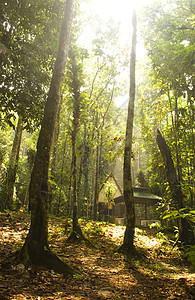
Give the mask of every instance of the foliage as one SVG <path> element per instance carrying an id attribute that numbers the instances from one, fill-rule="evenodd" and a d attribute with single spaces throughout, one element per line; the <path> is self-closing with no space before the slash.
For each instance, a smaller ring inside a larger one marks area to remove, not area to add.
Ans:
<path id="1" fill-rule="evenodd" d="M 115 194 L 117 190 L 117 189 L 116 185 L 112 182 L 107 181 L 104 185 L 104 186 L 105 202 L 108 203 L 109 206 L 113 201 Z"/>
<path id="2" fill-rule="evenodd" d="M 175 209 L 171 208 L 171 211 L 165 212 L 163 218 L 164 219 L 172 219 L 185 218 L 189 220 L 190 221 L 195 223 L 195 210 L 192 210 L 188 207 L 183 208 L 178 210 L 173 210 Z"/>
<path id="3" fill-rule="evenodd" d="M 137 176 L 138 185 L 141 187 L 148 187 L 148 184 L 145 178 L 145 176 L 143 172 L 143 171 L 140 170 Z"/>
<path id="4" fill-rule="evenodd" d="M 62 15 L 62 4 L 55 0 L 39 1 L 23 1 L 9 0 L 7 1 L 1 1 L 0 8 L 1 13 L 0 40 L 1 45 L 6 51 L 1 51 L 0 58 L 1 69 L 0 73 L 1 77 L 0 86 L 0 106 L 1 116 L 9 125 L 14 126 L 13 120 L 17 114 L 22 117 L 27 129 L 35 129 L 40 123 L 44 106 L 54 60 L 56 53 L 56 43 L 58 35 L 60 22 L 58 22 Z"/>
<path id="5" fill-rule="evenodd" d="M 140 148 L 142 149 L 140 161 L 146 159 L 148 163 L 144 166 L 151 189 L 154 193 L 163 196 L 164 202 L 164 207 L 171 204 L 171 197 L 166 178 L 162 160 L 157 150 L 155 139 L 157 127 L 162 131 L 168 142 L 173 158 L 175 166 L 185 199 L 184 206 L 189 206 L 193 210 L 195 196 L 194 191 L 194 163 L 195 159 L 194 146 L 194 113 L 195 109 L 194 104 L 194 86 L 193 63 L 194 33 L 194 14 L 189 1 L 181 0 L 173 0 L 169 1 L 156 1 L 144 9 L 140 18 L 141 28 L 145 45 L 149 59 L 145 64 L 146 75 L 140 84 L 139 94 L 140 98 L 138 101 L 139 107 L 139 114 L 138 119 L 140 122 L 142 135 Z M 191 216 L 182 212 L 176 212 L 172 207 L 173 215 L 178 216 L 180 214 L 184 217 L 191 218 Z"/>
<path id="6" fill-rule="evenodd" d="M 79 214 L 89 216 L 94 195 L 93 179 L 96 166 L 95 159 L 97 147 L 99 147 L 99 167 L 100 181 L 97 187 L 101 186 L 108 174 L 111 172 L 117 158 L 123 151 L 123 134 L 124 117 L 125 111 L 121 113 L 114 103 L 114 95 L 118 93 L 119 87 L 115 81 L 122 67 L 122 61 L 118 66 L 114 57 L 110 58 L 107 49 L 101 57 L 94 55 L 94 49 L 86 49 L 81 46 L 77 39 L 80 33 L 80 23 L 85 23 L 85 15 L 83 22 L 83 17 L 80 13 L 78 4 L 76 17 L 74 24 L 71 47 L 67 64 L 67 68 L 63 90 L 63 95 L 59 123 L 59 134 L 56 154 L 55 177 L 51 179 L 56 182 L 59 191 L 62 186 L 67 199 L 71 199 L 72 193 L 69 189 L 71 169 L 71 157 L 72 153 L 71 146 L 71 142 L 73 131 L 74 120 L 73 113 L 75 109 L 75 103 L 74 99 L 76 84 L 79 89 L 80 100 L 79 107 L 79 122 L 77 117 L 79 133 L 76 142 L 77 169 L 78 179 L 77 183 L 78 189 L 78 202 Z M 113 23 L 110 23 L 108 28 L 105 27 L 104 35 L 108 31 L 115 30 Z M 53 203 L 58 203 L 57 191 L 54 195 Z M 114 140 L 115 136 L 121 137 L 118 141 Z M 102 33 L 101 30 L 97 33 L 101 38 Z M 105 40 L 102 47 L 107 47 Z M 114 48 L 109 49 L 111 55 Z M 62 201 L 60 206 L 64 207 Z M 115 43 L 110 39 L 110 43 Z"/>
<path id="7" fill-rule="evenodd" d="M 191 265 L 192 269 L 192 271 L 195 271 L 195 245 L 190 245 L 192 246 L 186 246 L 184 249 L 184 254 L 187 259 Z"/>

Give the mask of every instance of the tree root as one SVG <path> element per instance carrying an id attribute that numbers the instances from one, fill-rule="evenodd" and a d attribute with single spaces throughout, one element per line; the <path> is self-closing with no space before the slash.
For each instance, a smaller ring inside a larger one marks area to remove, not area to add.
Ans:
<path id="1" fill-rule="evenodd" d="M 19 251 L 18 260 L 22 263 L 27 267 L 30 265 L 36 265 L 40 266 L 45 267 L 48 269 L 55 271 L 56 273 L 63 274 L 65 277 L 69 275 L 74 276 L 72 275 L 78 274 L 78 271 L 76 271 L 67 264 L 59 259 L 49 248 L 50 247 L 44 247 L 44 250 L 38 251 L 34 251 L 33 247 L 30 247 L 24 244 L 24 245 L 20 252 Z"/>
<path id="2" fill-rule="evenodd" d="M 126 244 L 122 244 L 116 251 L 118 253 L 120 253 L 124 255 L 124 259 L 126 267 L 129 269 L 134 270 L 132 271 L 137 271 L 137 269 L 134 263 L 136 259 L 137 260 L 141 260 L 143 261 L 146 257 L 138 252 L 134 246 L 133 247 Z"/>
<path id="3" fill-rule="evenodd" d="M 71 275 L 72 276 L 79 272 L 77 272 L 67 264 L 61 260 L 51 251 L 45 251 L 44 256 L 44 266 L 55 271 L 57 273 L 63 274 L 65 276 Z"/>
<path id="4" fill-rule="evenodd" d="M 66 241 L 66 242 L 71 243 L 81 243 L 82 241 L 88 246 L 91 248 L 96 248 L 94 244 L 88 239 L 84 236 L 80 227 L 79 225 L 74 231 L 73 229 L 70 235 Z"/>
<path id="5" fill-rule="evenodd" d="M 126 255 L 127 256 L 136 256 L 138 254 L 134 246 L 124 243 L 116 250 L 117 253 L 121 253 Z"/>

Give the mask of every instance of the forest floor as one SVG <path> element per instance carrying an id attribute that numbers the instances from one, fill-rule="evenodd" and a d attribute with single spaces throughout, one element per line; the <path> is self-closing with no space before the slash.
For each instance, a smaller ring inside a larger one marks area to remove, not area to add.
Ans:
<path id="1" fill-rule="evenodd" d="M 171 241 L 163 234 L 154 229 L 140 229 L 136 228 L 135 244 L 140 256 L 129 261 L 121 254 L 115 252 L 123 240 L 124 227 L 100 222 L 82 221 L 81 226 L 84 233 L 94 244 L 97 248 L 90 248 L 83 244 L 66 244 L 68 233 L 64 234 L 64 224 L 63 220 L 54 218 L 49 220 L 49 238 L 51 247 L 56 254 L 81 274 L 73 277 L 65 277 L 52 271 L 35 266 L 31 266 L 26 270 L 22 264 L 16 263 L 13 254 L 23 245 L 29 226 L 29 216 L 21 213 L 7 213 L 5 214 L 0 214 L 0 299 L 35 299 L 39 300 L 48 299 L 84 300 L 125 299 L 194 299 L 195 291 L 195 274 L 191 271 L 189 266 L 183 257 L 179 249 L 173 246 L 173 241 Z"/>

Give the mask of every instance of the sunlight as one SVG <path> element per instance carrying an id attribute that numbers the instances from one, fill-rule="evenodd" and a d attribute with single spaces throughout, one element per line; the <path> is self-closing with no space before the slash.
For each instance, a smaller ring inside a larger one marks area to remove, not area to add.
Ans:
<path id="1" fill-rule="evenodd" d="M 120 24 L 120 41 L 121 47 L 129 43 L 131 36 L 131 14 L 134 7 L 139 11 L 140 8 L 150 3 L 155 0 L 139 0 L 135 1 L 131 0 L 120 0 L 122 1 L 114 0 L 91 0 L 91 2 L 82 2 L 81 9 L 85 12 L 87 11 L 95 17 L 98 16 L 102 19 L 103 22 L 107 22 L 111 17 L 115 22 Z M 85 27 L 82 33 L 79 38 L 78 43 L 83 47 L 90 49 L 91 47 L 91 41 L 96 38 L 90 23 L 88 23 Z M 145 52 L 144 50 L 143 43 L 140 38 L 139 34 L 138 32 L 137 51 L 137 56 L 143 57 Z"/>
<path id="2" fill-rule="evenodd" d="M 94 0 L 92 2 L 97 14 L 101 16 L 102 18 L 106 18 L 111 17 L 119 21 L 128 19 L 134 6 L 137 9 L 141 8 L 142 6 L 146 5 L 152 1 L 154 0 L 136 0 L 138 1 L 130 0 L 120 0 L 122 1 L 114 0 Z"/>

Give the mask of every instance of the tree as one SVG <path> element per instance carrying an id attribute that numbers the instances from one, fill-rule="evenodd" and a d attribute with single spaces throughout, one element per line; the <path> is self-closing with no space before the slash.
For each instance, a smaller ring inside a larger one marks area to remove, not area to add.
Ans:
<path id="1" fill-rule="evenodd" d="M 186 195 L 185 203 L 193 207 L 194 203 L 194 181 L 195 159 L 194 135 L 195 125 L 194 118 L 195 114 L 194 97 L 194 42 L 195 38 L 194 25 L 194 12 L 192 8 L 191 1 L 181 0 L 173 0 L 169 1 L 156 1 L 146 8 L 145 13 L 145 17 L 142 17 L 143 25 L 143 35 L 152 67 L 152 89 L 158 91 L 155 98 L 152 102 L 148 100 L 153 107 L 148 107 L 147 112 L 144 110 L 144 117 L 148 115 L 147 121 L 152 122 L 154 127 L 153 136 L 157 128 L 163 129 L 170 142 L 170 147 L 180 183 L 187 192 Z M 147 122 L 147 127 L 151 128 Z"/>
<path id="2" fill-rule="evenodd" d="M 72 98 L 73 106 L 73 113 L 72 130 L 71 134 L 72 148 L 72 162 L 71 166 L 72 166 L 71 174 L 72 178 L 73 197 L 73 226 L 72 231 L 67 241 L 73 241 L 82 240 L 87 241 L 83 234 L 78 221 L 78 193 L 77 189 L 78 187 L 77 164 L 77 154 L 76 156 L 77 149 L 76 145 L 80 124 L 81 113 L 81 109 L 84 104 L 82 103 L 84 99 L 84 94 L 82 94 L 81 89 L 83 82 L 82 65 L 79 53 L 80 49 L 74 45 L 72 45 L 69 56 L 70 60 L 69 77 L 70 83 L 69 87 L 70 91 L 70 97 Z"/>
<path id="3" fill-rule="evenodd" d="M 23 129 L 30 131 L 37 129 L 41 122 L 44 106 L 46 99 L 46 91 L 49 87 L 49 81 L 54 60 L 55 52 L 54 47 L 56 39 L 56 33 L 43 41 L 42 37 L 49 35 L 48 27 L 52 26 L 54 32 L 58 32 L 59 24 L 59 19 L 62 15 L 58 13 L 58 19 L 56 16 L 62 4 L 53 1 L 47 0 L 41 3 L 41 1 L 9 0 L 7 1 L 1 1 L 0 6 L 0 96 L 0 124 L 2 127 L 5 122 L 13 127 L 17 119 L 23 122 Z M 5 203 L 4 208 L 12 209 L 12 198 L 18 163 L 11 158 L 7 171 L 7 175 L 5 184 L 5 189 L 0 201 Z M 16 144 L 14 140 L 13 145 L 13 151 L 19 153 L 20 149 L 20 143 L 17 143 L 18 149 L 14 150 Z M 15 139 L 18 139 L 16 135 Z"/>
<path id="4" fill-rule="evenodd" d="M 97 123 L 99 123 L 100 123 L 98 127 L 98 124 L 96 126 L 98 129 L 97 134 L 97 138 L 96 157 L 96 162 L 95 181 L 95 185 L 94 190 L 95 188 L 94 194 L 93 213 L 93 219 L 97 221 L 98 202 L 99 190 L 99 186 L 103 176 L 101 176 L 102 174 L 102 158 L 103 144 L 103 140 L 105 121 L 110 107 L 113 100 L 114 87 L 114 83 L 113 86 L 113 88 L 111 94 L 112 95 L 106 95 L 108 99 L 107 99 L 106 103 L 107 107 L 105 107 L 105 111 L 100 112 L 99 117 L 97 113 Z M 108 80 L 108 82 L 107 85 L 109 82 Z M 110 100 L 109 98 L 110 96 Z"/>
<path id="5" fill-rule="evenodd" d="M 17 170 L 18 164 L 20 147 L 22 135 L 23 126 L 23 122 L 21 118 L 20 119 L 19 117 L 17 126 L 15 131 L 15 135 L 14 139 L 11 153 L 8 167 L 6 177 L 4 184 L 3 193 L 2 197 L 0 197 L 4 199 L 4 209 L 7 209 L 12 210 L 13 208 L 13 200 L 14 188 Z"/>
<path id="6" fill-rule="evenodd" d="M 183 203 L 183 196 L 180 183 L 178 179 L 172 158 L 170 150 L 159 130 L 157 132 L 157 142 L 164 162 L 165 166 L 166 173 L 172 197 L 172 207 L 173 207 L 179 211 L 179 210 L 184 208 Z M 178 219 L 179 239 L 180 241 L 186 244 L 192 244 L 192 246 L 195 242 L 195 239 L 193 231 L 187 219 L 185 218 L 180 218 Z"/>
<path id="7" fill-rule="evenodd" d="M 65 13 L 62 23 L 58 52 L 47 100 L 45 107 L 43 120 L 41 126 L 41 128 L 37 144 L 37 151 L 31 177 L 31 180 L 29 190 L 29 199 L 31 214 L 31 222 L 30 229 L 20 253 L 20 258 L 24 263 L 26 265 L 30 264 L 43 265 L 56 271 L 65 274 L 73 274 L 73 270 L 59 259 L 56 255 L 54 255 L 50 249 L 48 241 L 48 173 L 52 141 L 57 113 L 59 105 L 65 70 L 69 46 L 70 33 L 73 15 L 74 5 L 74 0 L 66 0 Z"/>
<path id="8" fill-rule="evenodd" d="M 115 83 L 122 64 L 120 57 L 124 56 L 124 52 L 120 52 L 117 47 L 117 51 L 120 55 L 115 58 L 112 57 L 113 45 L 117 45 L 113 43 L 111 50 L 106 49 L 105 53 L 101 57 L 95 56 L 93 51 L 86 54 L 86 50 L 79 46 L 79 42 L 77 38 L 80 34 L 80 24 L 79 19 L 81 15 L 82 27 L 83 25 L 83 17 L 80 13 L 76 16 L 73 28 L 76 47 L 80 48 L 79 53 L 76 53 L 76 62 L 82 65 L 82 71 L 88 75 L 83 77 L 80 92 L 81 96 L 85 94 L 85 98 L 82 102 L 80 114 L 79 131 L 76 138 L 76 160 L 78 211 L 78 216 L 81 217 L 85 213 L 89 215 L 92 210 L 94 195 L 94 191 L 97 191 L 96 195 L 98 196 L 99 187 L 103 182 L 108 173 L 112 172 L 113 162 L 116 156 L 114 136 L 113 127 L 115 132 L 121 128 L 121 124 L 114 125 L 114 121 L 117 113 L 117 108 L 113 100 L 120 87 Z M 52 212 L 64 215 L 69 202 L 69 198 L 72 197 L 72 191 L 68 190 L 69 183 L 72 179 L 71 174 L 73 117 L 73 96 L 72 92 L 73 78 L 70 78 L 71 70 L 71 60 L 69 58 L 65 76 L 65 85 L 63 91 L 62 107 L 60 115 L 60 129 L 56 157 L 55 174 L 52 180 L 54 189 L 53 200 L 51 210 Z M 99 179 L 94 174 L 94 170 L 96 166 L 94 160 L 95 156 L 94 154 L 99 144 L 99 149 L 98 153 L 99 161 L 97 168 Z M 79 78 L 75 76 L 75 80 L 80 80 L 80 72 L 77 72 Z M 97 189 L 92 185 L 97 181 Z M 108 108 L 105 118 L 103 117 Z M 98 113 L 98 123 L 96 118 Z M 108 30 L 105 25 L 105 30 Z"/>
<path id="9" fill-rule="evenodd" d="M 11 0 L 6 1 L 1 1 L 0 6 L 0 48 L 7 49 L 6 51 L 0 53 L 0 103 L 1 119 L 4 119 L 9 125 L 13 124 L 16 114 L 22 118 L 24 123 L 24 128 L 33 129 L 40 125 L 43 110 L 46 99 L 46 92 L 49 88 L 49 83 L 54 62 L 55 51 L 57 50 L 55 46 L 57 39 L 59 30 L 59 20 L 62 16 L 60 9 L 62 11 L 62 3 L 58 1 L 53 1 L 47 0 L 43 2 L 39 1 Z M 49 28 L 52 28 L 54 34 L 50 34 Z M 43 42 L 43 36 L 45 36 L 45 40 Z"/>
<path id="10" fill-rule="evenodd" d="M 135 73 L 136 51 L 136 31 L 137 25 L 136 14 L 136 10 L 133 11 L 132 20 L 133 31 L 132 38 L 132 43 L 130 65 L 130 86 L 129 97 L 128 112 L 126 128 L 125 148 L 124 153 L 124 158 L 123 181 L 123 189 L 124 199 L 126 207 L 126 228 L 124 236 L 123 243 L 118 250 L 120 252 L 124 252 L 131 255 L 134 251 L 134 247 L 133 240 L 134 242 L 135 220 L 134 198 L 133 193 L 133 187 L 131 171 L 132 142 L 133 128 L 134 111 L 135 93 Z"/>
<path id="11" fill-rule="evenodd" d="M 149 188 L 147 181 L 146 181 L 144 173 L 140 170 L 138 174 L 137 173 L 137 178 L 138 184 L 140 187 L 144 187 Z"/>
<path id="12" fill-rule="evenodd" d="M 114 200 L 113 202 L 117 189 L 116 185 L 112 182 L 107 181 L 104 186 L 105 202 L 106 204 L 107 202 L 108 214 L 108 220 L 106 221 L 110 222 L 110 217 L 109 213 L 110 207 L 112 208 L 112 212 L 114 212 L 113 206 Z M 113 215 L 112 216 L 113 218 Z"/>

